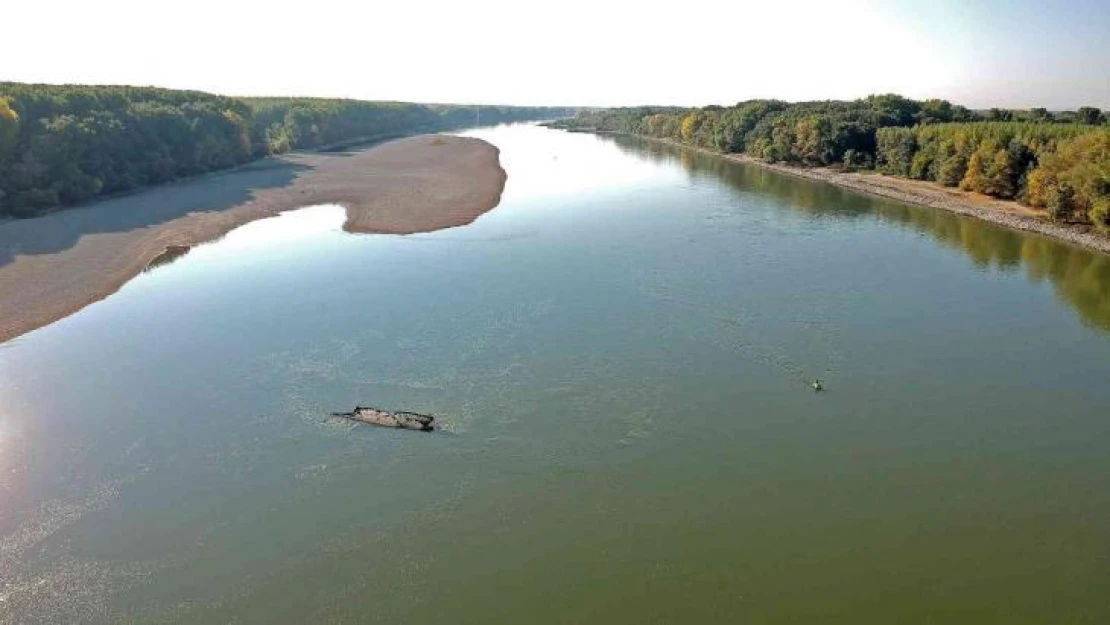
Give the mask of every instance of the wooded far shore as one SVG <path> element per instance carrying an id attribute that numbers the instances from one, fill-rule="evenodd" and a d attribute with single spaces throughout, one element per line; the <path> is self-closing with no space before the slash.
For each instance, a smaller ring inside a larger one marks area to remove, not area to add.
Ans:
<path id="1" fill-rule="evenodd" d="M 0 218 L 33 216 L 98 198 L 204 173 L 231 168 L 257 159 L 297 150 L 446 130 L 480 124 L 550 119 L 571 114 L 571 109 L 544 107 L 426 104 L 309 98 L 234 98 L 194 91 L 182 91 L 149 87 L 21 84 L 0 82 Z"/>
<path id="2" fill-rule="evenodd" d="M 1003 200 L 1013 200 L 1056 223 L 1086 225 L 1105 233 L 1110 230 L 1110 126 L 1105 113 L 1094 107 L 1081 107 L 1075 111 L 1051 112 L 1045 109 L 976 111 L 942 100 L 918 101 L 887 93 L 852 101 L 825 101 L 790 103 L 774 100 L 749 100 L 730 107 L 710 106 L 702 108 L 646 107 L 583 110 L 574 118 L 548 124 L 553 127 L 581 131 L 609 131 L 661 139 L 725 154 L 742 154 L 762 162 L 833 168 L 848 172 L 873 170 L 887 175 L 930 182 Z"/>

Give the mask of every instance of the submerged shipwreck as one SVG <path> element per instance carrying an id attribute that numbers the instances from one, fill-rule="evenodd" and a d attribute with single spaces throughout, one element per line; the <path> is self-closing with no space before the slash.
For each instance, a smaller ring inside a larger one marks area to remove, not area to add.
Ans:
<path id="1" fill-rule="evenodd" d="M 408 429 L 428 432 L 435 429 L 434 423 L 435 416 L 407 411 L 398 411 L 394 412 L 372 407 L 356 406 L 352 412 L 340 412 L 332 413 L 332 416 L 385 427 Z"/>

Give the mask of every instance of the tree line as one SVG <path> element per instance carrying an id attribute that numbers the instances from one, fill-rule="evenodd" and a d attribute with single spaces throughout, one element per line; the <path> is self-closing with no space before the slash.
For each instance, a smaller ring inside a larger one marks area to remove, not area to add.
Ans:
<path id="1" fill-rule="evenodd" d="M 876 169 L 887 174 L 926 180 L 1044 208 L 1053 219 L 1091 223 L 1104 230 L 1110 229 L 1110 129 L 1106 114 L 1094 107 L 1055 113 L 1045 109 L 976 111 L 942 100 L 917 101 L 888 93 L 856 100 L 789 103 L 775 100 L 745 101 L 731 107 L 710 106 L 702 108 L 643 107 L 581 111 L 576 118 L 552 125 L 573 130 L 619 132 L 666 139 L 726 153 L 742 153 L 766 160 L 852 169 Z"/>
<path id="2" fill-rule="evenodd" d="M 1045 209 L 1054 220 L 1091 222 L 1102 229 L 1110 229 L 1110 128 L 1081 125 L 1028 122 L 976 122 L 964 124 L 943 124 L 905 128 L 882 128 L 877 133 L 877 168 L 884 173 L 934 182 L 1005 199 L 1014 199 L 1030 206 Z"/>
<path id="3" fill-rule="evenodd" d="M 125 86 L 66 86 L 0 83 L 0 217 L 25 217 L 84 202 L 100 196 L 239 165 L 260 157 L 291 151 L 472 125 L 479 120 L 484 124 L 560 117 L 570 112 L 563 108 L 441 105 L 310 98 L 233 98 L 200 92 Z"/>

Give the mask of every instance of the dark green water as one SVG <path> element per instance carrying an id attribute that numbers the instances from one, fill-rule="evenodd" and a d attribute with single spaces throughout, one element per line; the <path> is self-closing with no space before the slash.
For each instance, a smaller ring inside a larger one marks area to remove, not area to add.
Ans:
<path id="1" fill-rule="evenodd" d="M 517 126 L 472 132 L 500 146 L 509 181 L 501 206 L 471 226 L 407 238 L 342 233 L 343 209 L 319 206 L 257 223 L 152 269 L 106 301 L 0 347 L 0 623 L 138 622 L 271 623 L 834 623 L 1057 624 L 1110 623 L 1110 258 L 1044 239 L 659 146 Z M 432 435 L 350 426 L 325 416 L 358 403 L 440 413 L 446 430 Z M 827 393 L 807 389 L 814 376 L 826 381 Z"/>

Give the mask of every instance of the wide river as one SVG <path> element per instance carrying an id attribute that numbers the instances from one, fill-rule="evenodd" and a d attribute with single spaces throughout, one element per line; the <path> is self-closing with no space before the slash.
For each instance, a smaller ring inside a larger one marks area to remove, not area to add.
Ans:
<path id="1" fill-rule="evenodd" d="M 1050 240 L 642 141 L 511 126 L 469 132 L 498 145 L 509 178 L 501 205 L 469 226 L 409 237 L 345 234 L 342 207 L 320 205 L 253 223 L 138 277 L 111 298 L 0 347 L 0 623 L 597 623 L 1090 624 L 1110 622 L 1110 259 Z M 327 416 L 357 403 L 438 413 L 445 431 L 427 434 L 354 425 Z"/>

